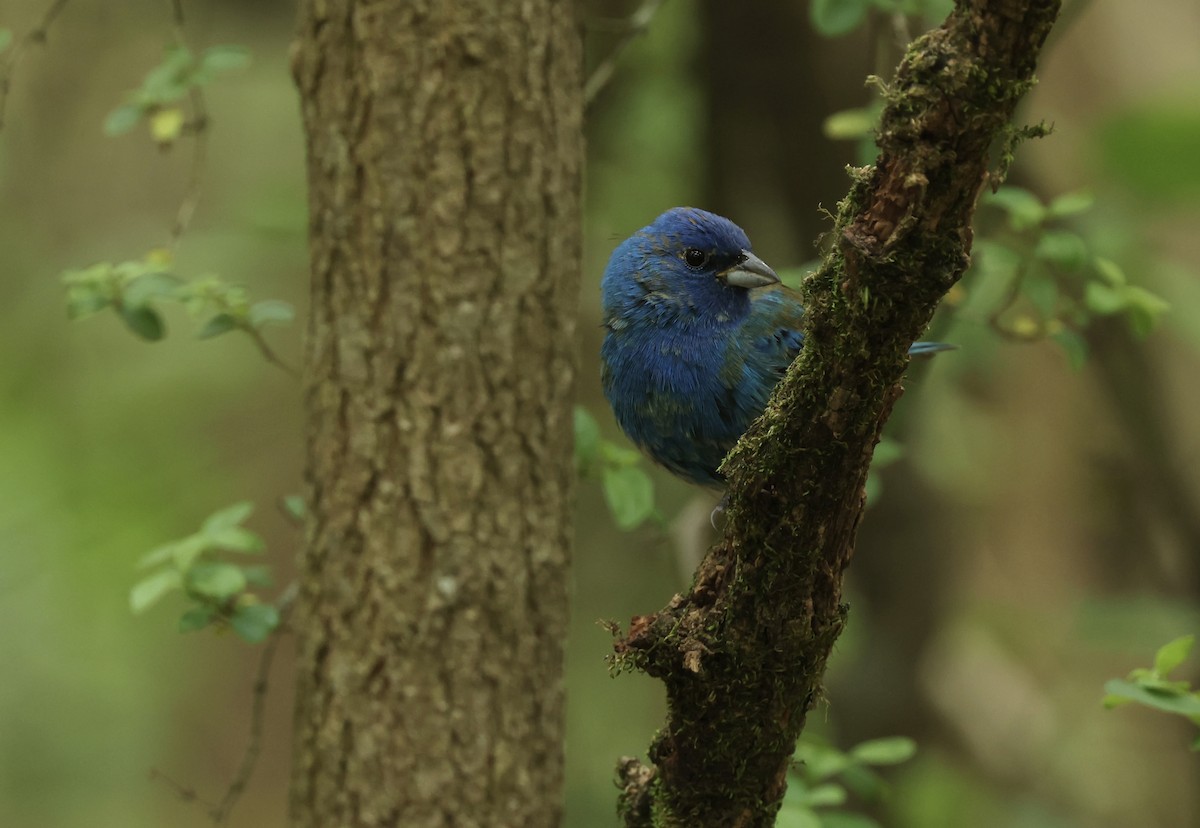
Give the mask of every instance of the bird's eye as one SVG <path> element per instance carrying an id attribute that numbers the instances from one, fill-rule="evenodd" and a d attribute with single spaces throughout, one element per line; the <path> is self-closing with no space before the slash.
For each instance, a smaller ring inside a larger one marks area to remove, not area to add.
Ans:
<path id="1" fill-rule="evenodd" d="M 704 251 L 694 248 L 689 248 L 684 251 L 684 262 L 691 268 L 697 269 L 702 267 L 709 261 L 709 255 Z"/>

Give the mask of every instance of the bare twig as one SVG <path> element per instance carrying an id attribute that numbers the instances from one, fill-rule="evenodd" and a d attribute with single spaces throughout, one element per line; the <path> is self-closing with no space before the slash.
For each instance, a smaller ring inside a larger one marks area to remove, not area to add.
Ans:
<path id="1" fill-rule="evenodd" d="M 2 130 L 5 122 L 5 111 L 13 73 L 29 47 L 46 43 L 50 27 L 70 0 L 53 0 L 47 8 L 40 21 L 14 44 L 6 56 L 0 56 L 0 130 Z"/>
<path id="2" fill-rule="evenodd" d="M 266 360 L 294 378 L 299 379 L 300 375 L 298 369 L 288 363 L 278 356 L 275 352 L 269 345 L 259 330 L 252 327 L 245 328 L 249 334 L 262 355 Z"/>
<path id="3" fill-rule="evenodd" d="M 191 133 L 193 150 L 187 186 L 182 200 L 176 212 L 168 245 L 169 249 L 174 255 L 183 236 L 189 227 L 200 200 L 207 155 L 208 131 L 207 109 L 203 89 L 193 85 L 189 91 L 189 100 L 192 112 L 187 131 Z M 185 20 L 182 0 L 171 0 L 174 35 L 177 44 L 184 49 L 188 48 L 184 27 Z"/>
<path id="4" fill-rule="evenodd" d="M 187 804 L 200 804 L 210 808 L 210 803 L 205 802 L 193 788 L 183 785 L 155 768 L 149 770 L 149 778 L 151 782 L 160 782 L 170 789 L 183 802 Z"/>
<path id="5" fill-rule="evenodd" d="M 610 52 L 595 69 L 585 83 L 584 92 L 584 104 L 585 110 L 590 107 L 599 94 L 612 78 L 618 61 L 632 43 L 645 32 L 665 0 L 645 0 L 642 4 L 628 19 L 624 29 L 624 33 Z"/>
<path id="6" fill-rule="evenodd" d="M 264 646 L 259 662 L 256 678 L 252 692 L 252 707 L 249 740 L 238 770 L 218 805 L 209 811 L 214 824 L 221 825 L 227 822 L 234 807 L 247 787 L 256 767 L 262 749 L 270 671 L 281 636 L 286 630 L 286 622 L 298 591 L 298 583 L 293 581 L 282 593 L 277 603 L 280 618 L 279 625 Z"/>

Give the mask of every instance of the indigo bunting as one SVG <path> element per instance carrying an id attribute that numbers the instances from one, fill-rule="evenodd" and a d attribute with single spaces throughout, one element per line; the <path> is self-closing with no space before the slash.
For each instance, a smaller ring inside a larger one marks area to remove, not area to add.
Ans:
<path id="1" fill-rule="evenodd" d="M 798 293 L 782 284 L 773 270 L 754 254 L 745 231 L 724 217 L 695 208 L 681 207 L 669 210 L 620 244 L 612 253 L 601 283 L 605 334 L 601 352 L 603 389 L 622 429 L 652 459 L 685 480 L 705 486 L 722 487 L 725 483 L 717 470 L 727 453 L 764 409 L 772 390 L 802 347 L 802 306 Z M 909 354 L 931 354 L 954 346 L 920 342 L 914 344 Z"/>

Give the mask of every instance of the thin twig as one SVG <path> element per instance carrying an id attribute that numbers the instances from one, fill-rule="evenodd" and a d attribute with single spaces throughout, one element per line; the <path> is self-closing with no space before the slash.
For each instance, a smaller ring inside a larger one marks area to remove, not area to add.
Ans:
<path id="1" fill-rule="evenodd" d="M 610 52 L 595 69 L 587 80 L 584 89 L 584 110 L 590 107 L 599 94 L 612 78 L 618 61 L 632 43 L 645 32 L 665 0 L 645 0 L 642 4 L 628 19 L 624 33 Z"/>
<path id="2" fill-rule="evenodd" d="M 227 822 L 235 805 L 245 791 L 253 774 L 262 750 L 270 672 L 281 636 L 286 630 L 286 621 L 298 591 L 298 582 L 292 581 L 278 599 L 279 625 L 272 633 L 261 654 L 256 677 L 252 692 L 252 704 L 249 740 L 239 768 L 219 804 L 209 811 L 214 824 L 221 825 Z"/>
<path id="3" fill-rule="evenodd" d="M 54 0 L 47 8 L 40 21 L 22 37 L 13 44 L 6 58 L 0 57 L 0 131 L 5 126 L 5 111 L 13 73 L 28 48 L 36 44 L 44 44 L 47 39 L 49 28 L 70 0 Z"/>
<path id="4" fill-rule="evenodd" d="M 193 788 L 183 785 L 155 768 L 149 770 L 149 778 L 151 782 L 160 782 L 170 789 L 180 800 L 189 805 L 197 803 L 211 808 L 210 803 L 205 802 Z"/>
<path id="5" fill-rule="evenodd" d="M 252 327 L 246 327 L 245 329 L 252 339 L 262 355 L 268 362 L 279 368 L 294 378 L 300 379 L 300 371 L 279 357 L 269 345 L 259 330 Z"/>
<path id="6" fill-rule="evenodd" d="M 188 128 L 193 144 L 193 151 L 187 186 L 173 222 L 168 248 L 174 255 L 192 220 L 200 200 L 207 155 L 208 131 L 207 109 L 203 89 L 193 85 L 189 91 L 189 100 L 192 110 Z M 177 45 L 189 51 L 184 28 L 185 19 L 182 0 L 170 0 L 172 9 L 173 31 Z"/>

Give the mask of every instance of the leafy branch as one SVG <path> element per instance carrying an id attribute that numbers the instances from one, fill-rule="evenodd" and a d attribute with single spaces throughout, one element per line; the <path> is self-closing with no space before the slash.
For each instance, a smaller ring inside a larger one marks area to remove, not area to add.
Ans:
<path id="1" fill-rule="evenodd" d="M 1194 635 L 1184 635 L 1158 648 L 1152 668 L 1135 668 L 1124 680 L 1113 679 L 1106 683 L 1103 703 L 1106 708 L 1111 709 L 1133 702 L 1153 709 L 1185 717 L 1195 725 L 1200 726 L 1200 690 L 1193 690 L 1190 683 L 1185 680 L 1172 680 L 1170 676 L 1189 656 L 1195 640 Z M 1200 734 L 1191 743 L 1192 751 L 1200 751 Z"/>

